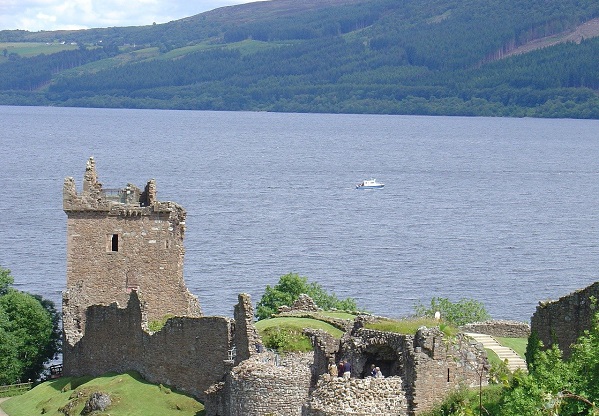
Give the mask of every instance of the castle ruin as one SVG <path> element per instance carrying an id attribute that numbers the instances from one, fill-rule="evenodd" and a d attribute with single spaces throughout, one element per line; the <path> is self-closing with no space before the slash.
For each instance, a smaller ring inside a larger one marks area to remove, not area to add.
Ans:
<path id="1" fill-rule="evenodd" d="M 264 350 L 254 325 L 254 312 L 249 295 L 241 293 L 232 318 L 203 316 L 197 299 L 186 288 L 183 277 L 185 210 L 176 203 L 157 201 L 155 180 L 150 180 L 143 191 L 131 184 L 118 190 L 104 189 L 98 181 L 94 159 L 87 162 L 82 191 L 78 193 L 73 178 L 64 179 L 63 205 L 67 218 L 67 286 L 63 296 L 63 373 L 70 376 L 99 375 L 109 372 L 137 371 L 149 382 L 166 384 L 193 395 L 205 403 L 207 416 L 245 416 L 269 414 L 287 416 L 322 416 L 370 414 L 410 416 L 428 410 L 448 392 L 460 386 L 479 386 L 487 381 L 486 353 L 479 344 L 461 336 L 450 339 L 436 329 L 420 329 L 416 335 L 401 335 L 365 329 L 364 318 L 357 318 L 353 325 L 332 322 L 346 332 L 341 341 L 321 331 L 306 330 L 313 343 L 313 352 L 282 357 Z M 330 376 L 327 369 L 341 358 L 352 363 L 352 378 L 348 380 Z M 386 379 L 364 378 L 372 363 L 380 364 Z M 167 319 L 165 325 L 154 333 L 148 323 Z M 301 304 L 311 304 L 309 298 Z"/>

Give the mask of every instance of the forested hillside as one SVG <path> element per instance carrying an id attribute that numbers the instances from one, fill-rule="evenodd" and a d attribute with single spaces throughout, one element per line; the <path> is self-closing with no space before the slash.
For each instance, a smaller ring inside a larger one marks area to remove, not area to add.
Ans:
<path id="1" fill-rule="evenodd" d="M 505 58 L 512 50 L 544 37 L 566 33 L 599 16 L 599 2 L 593 0 L 359 0 L 275 0 L 222 8 L 165 24 L 136 27 L 49 32 L 0 31 L 0 104 L 6 104 L 306 112 L 514 116 L 599 118 L 599 38 L 587 38 Z M 77 44 L 76 50 L 25 57 L 4 48 L 2 42 L 37 42 Z"/>

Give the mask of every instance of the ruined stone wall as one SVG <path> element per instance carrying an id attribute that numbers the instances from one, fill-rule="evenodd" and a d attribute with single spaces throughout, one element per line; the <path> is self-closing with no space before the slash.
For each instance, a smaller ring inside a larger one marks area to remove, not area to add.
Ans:
<path id="1" fill-rule="evenodd" d="M 399 377 L 395 377 L 379 379 L 370 377 L 363 379 L 352 378 L 346 379 L 324 375 L 319 381 L 309 400 L 302 409 L 302 416 L 338 416 L 351 415 L 408 416 L 408 407 L 406 398 L 403 393 L 403 380 Z"/>
<path id="2" fill-rule="evenodd" d="M 421 328 L 414 338 L 413 349 L 407 350 L 403 357 L 406 370 L 406 384 L 410 387 L 408 393 L 411 398 L 410 409 L 415 415 L 430 410 L 452 391 L 462 386 L 476 387 L 488 384 L 488 363 L 485 351 L 475 342 L 460 334 L 455 337 L 447 337 L 437 329 Z"/>
<path id="3" fill-rule="evenodd" d="M 405 396 L 409 414 L 418 414 L 429 410 L 451 391 L 462 385 L 478 386 L 479 382 L 487 385 L 486 353 L 477 344 L 462 336 L 447 337 L 436 328 L 431 329 L 421 328 L 416 335 L 405 335 L 366 329 L 357 325 L 351 337 L 346 337 L 342 340 L 341 357 L 349 360 L 352 365 L 352 378 L 364 378 L 372 364 L 379 366 L 385 377 L 398 377 L 403 381 L 401 394 Z"/>
<path id="4" fill-rule="evenodd" d="M 598 311 L 597 307 L 591 302 L 591 298 L 599 299 L 599 281 L 585 288 L 574 292 L 561 298 L 556 301 L 539 303 L 531 319 L 531 333 L 536 333 L 540 339 L 547 348 L 556 343 L 563 353 L 565 358 L 569 357 L 571 350 L 570 345 L 576 342 L 583 332 L 591 327 L 594 314 Z"/>
<path id="5" fill-rule="evenodd" d="M 72 344 L 83 336 L 85 325 L 85 309 L 92 305 L 126 304 L 131 290 L 137 290 L 143 303 L 144 316 L 149 320 L 161 319 L 168 314 L 179 316 L 201 316 L 198 300 L 186 288 L 183 278 L 185 210 L 174 202 L 157 202 L 155 182 L 150 180 L 143 193 L 131 183 L 122 189 L 110 191 L 103 189 L 97 178 L 94 159 L 90 157 L 85 172 L 82 192 L 78 193 L 73 178 L 66 178 L 63 190 L 63 208 L 67 216 L 67 280 L 63 306 L 65 341 Z"/>
<path id="6" fill-rule="evenodd" d="M 86 320 L 87 324 L 84 336 L 73 345 L 64 344 L 64 374 L 68 376 L 78 376 L 87 375 L 98 376 L 108 372 L 124 372 L 130 370 L 136 370 L 150 382 L 166 384 L 205 400 L 205 390 L 215 383 L 221 381 L 233 363 L 228 362 L 229 352 L 233 345 L 233 322 L 230 318 L 218 317 L 193 317 L 171 318 L 159 332 L 150 335 L 142 329 L 142 311 L 136 292 L 132 292 L 127 308 L 119 308 L 116 303 L 109 306 L 95 305 L 87 309 Z"/>
<path id="7" fill-rule="evenodd" d="M 395 376 L 405 377 L 402 358 L 405 352 L 411 347 L 412 341 L 412 337 L 405 335 L 379 331 L 362 328 L 358 328 L 348 337 L 343 337 L 341 348 L 339 354 L 339 358 L 349 361 L 352 369 L 351 374 L 352 378 L 362 378 L 368 376 L 370 372 L 370 368 L 372 364 L 381 368 L 384 377 Z"/>
<path id="8" fill-rule="evenodd" d="M 314 352 L 311 383 L 313 386 L 317 384 L 320 376 L 329 372 L 329 366 L 331 365 L 335 366 L 335 372 L 337 367 L 337 359 L 336 357 L 340 347 L 340 341 L 325 331 L 318 329 L 312 329 L 306 328 L 304 330 L 304 334 L 310 337 Z"/>
<path id="9" fill-rule="evenodd" d="M 212 387 L 209 392 L 205 405 L 206 416 L 261 416 L 265 415 L 282 416 L 300 416 L 302 406 L 309 398 L 312 354 L 295 354 L 282 358 L 278 366 L 270 354 L 255 354 L 249 359 L 242 362 L 228 373 L 224 382 Z"/>
<path id="10" fill-rule="evenodd" d="M 263 344 L 254 325 L 254 314 L 250 296 L 247 294 L 240 294 L 238 297 L 238 303 L 234 309 L 235 331 L 235 343 L 236 347 L 235 362 L 237 364 L 245 360 L 258 353 L 258 351 L 263 349 Z"/>
<path id="11" fill-rule="evenodd" d="M 467 324 L 461 327 L 461 331 L 466 332 L 485 334 L 495 337 L 524 338 L 528 338 L 530 334 L 530 325 L 523 322 L 500 320 L 492 320 L 490 321 L 478 322 Z"/>

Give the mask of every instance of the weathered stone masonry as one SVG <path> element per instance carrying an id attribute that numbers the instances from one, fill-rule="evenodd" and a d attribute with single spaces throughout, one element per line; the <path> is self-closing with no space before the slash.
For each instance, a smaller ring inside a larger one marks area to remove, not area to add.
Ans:
<path id="1" fill-rule="evenodd" d="M 110 372 L 123 372 L 136 369 L 149 382 L 168 384 L 204 400 L 204 391 L 220 379 L 234 364 L 229 361 L 229 351 L 233 345 L 234 322 L 231 318 L 217 317 L 179 317 L 169 319 L 161 330 L 153 334 L 146 332 L 142 327 L 142 315 L 141 306 L 136 292 L 132 292 L 126 308 L 119 308 L 116 303 L 109 306 L 97 305 L 87 308 L 85 335 L 73 345 L 66 343 L 64 353 L 64 367 L 68 375 L 76 376 L 89 375 L 97 376 Z"/>
<path id="2" fill-rule="evenodd" d="M 207 416 L 247 416 L 268 414 L 286 416 L 325 416 L 372 414 L 401 416 L 414 415 L 431 408 L 447 392 L 463 384 L 474 386 L 486 379 L 484 351 L 462 337 L 449 341 L 437 330 L 421 329 L 415 336 L 399 335 L 363 328 L 365 317 L 357 319 L 352 327 L 345 322 L 332 323 L 347 331 L 340 341 L 321 331 L 309 330 L 314 352 L 278 358 L 270 352 L 258 353 L 261 342 L 253 323 L 254 315 L 250 297 L 241 293 L 232 318 L 202 316 L 197 299 L 188 292 L 183 279 L 185 212 L 177 203 L 157 201 L 155 181 L 149 181 L 143 191 L 131 184 L 119 190 L 103 189 L 97 178 L 94 159 L 89 158 L 81 192 L 77 193 L 73 178 L 66 178 L 63 191 L 63 204 L 67 217 L 67 289 L 63 295 L 63 315 L 64 337 L 63 350 L 64 374 L 73 376 L 90 375 L 136 370 L 150 382 L 167 384 L 196 396 L 205 403 Z M 327 374 L 329 365 L 343 358 L 352 363 L 352 380 L 341 379 Z M 380 366 L 387 379 L 362 379 L 370 365 L 375 363 Z M 159 332 L 151 333 L 147 322 L 167 316 L 173 315 Z M 304 297 L 299 304 L 317 314 L 310 298 Z"/>
<path id="3" fill-rule="evenodd" d="M 556 301 L 548 302 L 541 302 L 537 307 L 531 319 L 531 333 L 536 334 L 547 348 L 556 343 L 566 359 L 570 355 L 571 347 L 584 332 L 591 328 L 593 316 L 599 309 L 599 304 L 593 304 L 592 298 L 599 300 L 599 281 L 585 288 L 562 297 Z"/>
<path id="4" fill-rule="evenodd" d="M 144 191 L 130 184 L 120 190 L 104 190 L 97 179 L 94 159 L 90 158 L 87 163 L 82 192 L 77 194 L 74 178 L 66 178 L 63 189 L 63 208 L 67 216 L 67 282 L 63 302 L 65 341 L 72 344 L 83 335 L 85 324 L 85 308 L 94 305 L 108 305 L 114 302 L 125 305 L 132 290 L 138 291 L 145 316 L 149 321 L 161 318 L 168 314 L 179 316 L 201 316 L 199 301 L 186 289 L 183 278 L 184 238 L 186 211 L 180 206 L 172 202 L 159 202 L 156 198 L 156 186 L 153 180 L 149 181 Z"/>

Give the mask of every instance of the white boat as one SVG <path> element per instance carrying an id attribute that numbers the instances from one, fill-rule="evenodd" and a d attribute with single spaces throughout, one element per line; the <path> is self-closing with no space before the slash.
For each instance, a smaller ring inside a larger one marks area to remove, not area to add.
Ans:
<path id="1" fill-rule="evenodd" d="M 362 182 L 356 185 L 356 189 L 380 189 L 384 187 L 384 184 L 377 182 L 376 179 L 372 179 L 368 180 L 365 180 Z"/>

